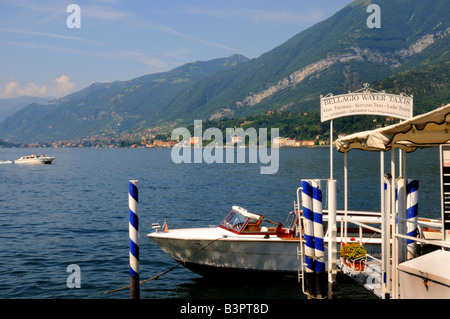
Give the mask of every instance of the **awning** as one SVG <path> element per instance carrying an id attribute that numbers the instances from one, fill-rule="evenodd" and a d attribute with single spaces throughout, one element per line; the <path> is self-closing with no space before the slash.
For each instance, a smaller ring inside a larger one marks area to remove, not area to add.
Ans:
<path id="1" fill-rule="evenodd" d="M 402 149 L 408 152 L 414 151 L 418 148 L 436 146 L 445 143 L 450 140 L 450 104 L 436 109 L 428 113 L 417 116 L 397 124 L 369 131 L 360 132 L 346 136 L 335 141 L 335 144 L 339 152 L 346 152 L 352 149 L 359 149 L 369 151 L 389 150 L 393 147 Z"/>

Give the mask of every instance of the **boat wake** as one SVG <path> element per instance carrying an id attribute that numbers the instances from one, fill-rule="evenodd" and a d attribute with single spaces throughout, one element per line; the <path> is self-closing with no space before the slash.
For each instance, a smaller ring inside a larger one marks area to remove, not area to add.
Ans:
<path id="1" fill-rule="evenodd" d="M 7 161 L 1 161 L 0 159 L 0 164 L 12 164 L 13 162 L 9 160 Z"/>

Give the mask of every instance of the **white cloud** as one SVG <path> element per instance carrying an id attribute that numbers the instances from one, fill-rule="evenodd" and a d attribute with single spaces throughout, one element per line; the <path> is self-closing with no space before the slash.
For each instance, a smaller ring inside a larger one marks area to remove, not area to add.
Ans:
<path id="1" fill-rule="evenodd" d="M 29 83 L 24 87 L 20 86 L 20 85 L 17 81 L 13 80 L 6 84 L 3 89 L 0 87 L 0 98 L 9 98 L 26 95 L 36 97 L 46 97 L 55 98 L 64 96 L 74 91 L 75 85 L 71 81 L 69 77 L 65 75 L 61 75 L 61 76 L 53 80 L 53 84 L 49 87 L 45 85 L 39 85 L 33 82 Z"/>
<path id="2" fill-rule="evenodd" d="M 205 40 L 194 37 L 174 30 L 168 27 L 160 25 L 161 26 L 155 26 L 152 28 L 168 33 L 184 38 L 189 40 L 194 41 L 205 44 L 209 46 L 217 47 L 220 48 L 228 50 L 236 53 L 243 54 L 242 50 L 237 49 L 218 43 Z"/>
<path id="3" fill-rule="evenodd" d="M 10 81 L 5 87 L 4 94 L 5 96 L 9 96 L 11 94 L 16 90 L 18 86 L 18 82 L 14 81 Z"/>
<path id="4" fill-rule="evenodd" d="M 98 44 L 104 44 L 101 42 L 95 41 L 83 38 L 78 37 L 61 35 L 57 34 L 41 32 L 28 31 L 24 30 L 13 29 L 0 27 L 0 31 L 2 31 L 12 33 L 18 33 L 30 35 L 34 35 L 44 37 L 50 37 L 63 39 L 80 41 Z"/>
<path id="5" fill-rule="evenodd" d="M 74 89 L 75 85 L 71 81 L 69 77 L 65 75 L 61 75 L 60 77 L 52 81 L 57 84 L 51 88 L 50 91 L 50 95 L 53 97 L 60 97 L 72 92 Z"/>
<path id="6" fill-rule="evenodd" d="M 81 9 L 81 13 L 83 17 L 88 17 L 92 19 L 105 20 L 121 20 L 128 17 L 132 17 L 133 13 L 115 8 L 120 3 L 117 1 L 94 1 L 95 3 L 81 3 L 74 1 L 66 1 L 56 0 L 42 1 L 16 0 L 10 0 L 8 5 L 20 7 L 22 14 L 29 14 L 38 17 L 46 17 L 41 21 L 46 21 L 50 19 L 59 18 L 67 15 L 66 9 L 68 5 L 72 3 L 79 4 Z"/>
<path id="7" fill-rule="evenodd" d="M 81 10 L 83 17 L 86 17 L 94 19 L 115 21 L 118 20 L 122 20 L 128 17 L 132 17 L 133 13 L 125 11 L 118 10 L 112 7 L 104 5 L 81 5 Z"/>
<path id="8" fill-rule="evenodd" d="M 321 21 L 324 17 L 324 13 L 320 10 L 316 9 L 312 9 L 306 12 L 299 12 L 277 11 L 259 10 L 255 10 L 251 12 L 248 12 L 249 16 L 252 16 L 255 22 L 270 22 L 286 24 L 293 24 L 312 23 Z"/>
<path id="9" fill-rule="evenodd" d="M 25 95 L 29 96 L 44 97 L 48 96 L 47 93 L 47 87 L 44 85 L 40 86 L 34 83 L 29 83 L 27 87 L 23 88 L 17 87 L 16 91 L 19 96 Z"/>
<path id="10" fill-rule="evenodd" d="M 246 20 L 250 19 L 257 23 L 260 22 L 268 22 L 280 24 L 301 24 L 321 21 L 325 16 L 323 10 L 311 7 L 306 8 L 301 11 L 273 10 L 265 9 L 241 9 L 231 8 L 211 9 L 196 7 L 187 7 L 186 13 L 197 15 L 201 15 L 215 18 L 228 19 L 240 17 L 240 19 Z"/>
<path id="11" fill-rule="evenodd" d="M 169 67 L 167 63 L 161 60 L 142 53 L 141 52 L 133 51 L 129 51 L 123 50 L 118 53 L 118 58 L 126 60 L 135 60 L 146 65 L 160 69 L 166 69 Z"/>
<path id="12" fill-rule="evenodd" d="M 126 50 L 114 51 L 88 51 L 44 44 L 34 43 L 28 42 L 6 41 L 0 40 L 0 44 L 19 46 L 24 47 L 28 49 L 34 49 L 49 50 L 59 52 L 65 52 L 77 55 L 93 57 L 97 58 L 104 59 L 123 61 L 132 61 L 141 63 L 155 68 L 159 70 L 165 70 L 169 68 L 169 64 L 162 60 L 143 53 L 142 52 Z"/>

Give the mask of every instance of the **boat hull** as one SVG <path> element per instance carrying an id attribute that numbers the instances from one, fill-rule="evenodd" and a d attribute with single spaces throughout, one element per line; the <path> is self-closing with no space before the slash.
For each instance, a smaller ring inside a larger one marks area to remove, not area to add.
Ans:
<path id="1" fill-rule="evenodd" d="M 167 233 L 159 232 L 146 235 L 167 254 L 175 260 L 190 270 L 204 277 L 220 277 L 227 273 L 239 274 L 247 277 L 254 274 L 260 276 L 262 272 L 266 276 L 275 277 L 289 277 L 298 278 L 298 273 L 301 269 L 301 263 L 298 254 L 300 244 L 298 239 L 282 239 L 276 236 L 265 237 L 256 235 L 250 236 L 237 235 L 218 229 L 188 229 L 172 230 Z M 379 243 L 365 245 L 366 249 L 374 254 L 379 254 L 380 248 Z"/>
<path id="2" fill-rule="evenodd" d="M 17 159 L 13 162 L 16 164 L 50 164 L 53 162 L 54 158 L 55 157 L 45 157 L 43 158 L 22 159 Z"/>

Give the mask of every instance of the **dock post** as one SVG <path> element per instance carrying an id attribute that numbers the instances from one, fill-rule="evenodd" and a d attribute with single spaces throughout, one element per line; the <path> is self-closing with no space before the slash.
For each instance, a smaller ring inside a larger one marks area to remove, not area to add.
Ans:
<path id="1" fill-rule="evenodd" d="M 130 252 L 129 250 L 130 266 L 130 299 L 140 299 L 139 274 L 139 236 L 138 203 L 138 195 L 137 180 L 130 180 L 129 183 L 129 243 Z"/>
<path id="2" fill-rule="evenodd" d="M 406 213 L 407 221 L 407 236 L 417 237 L 418 231 L 417 227 L 418 209 L 418 202 L 419 180 L 409 179 L 407 181 L 407 209 Z M 416 255 L 416 241 L 409 239 L 407 241 L 407 260 L 414 258 Z"/>
<path id="3" fill-rule="evenodd" d="M 392 210 L 391 201 L 391 173 L 386 173 L 383 177 L 383 195 L 384 203 L 382 218 L 382 226 L 381 224 L 382 232 L 382 266 L 383 282 L 382 291 L 383 299 L 390 299 L 390 295 L 391 273 L 391 233 L 391 208 Z"/>
<path id="4" fill-rule="evenodd" d="M 306 288 L 306 293 L 308 298 L 315 297 L 316 294 L 315 289 L 315 276 L 314 272 L 315 268 L 314 263 L 314 257 L 315 253 L 314 248 L 314 229 L 313 220 L 312 193 L 311 180 L 301 180 L 302 190 L 302 204 L 304 220 L 304 228 L 305 250 L 305 258 L 306 268 L 304 281 Z"/>
<path id="5" fill-rule="evenodd" d="M 336 217 L 336 207 L 337 203 L 336 194 L 336 180 L 329 179 L 328 182 L 328 299 L 337 299 L 337 253 L 336 238 L 337 234 Z"/>
<path id="6" fill-rule="evenodd" d="M 316 294 L 317 298 L 322 299 L 326 294 L 326 280 L 325 265 L 324 242 L 323 217 L 322 210 L 322 195 L 321 180 L 311 180 L 312 190 L 312 204 L 313 210 L 314 232 L 315 263 L 316 283 Z"/>
<path id="7" fill-rule="evenodd" d="M 404 235 L 406 235 L 406 182 L 404 178 L 398 176 L 397 181 L 397 190 L 396 188 L 397 196 L 397 233 Z M 400 238 L 398 241 L 398 263 L 402 263 L 402 262 L 406 261 L 407 251 L 407 243 L 406 239 Z"/>

